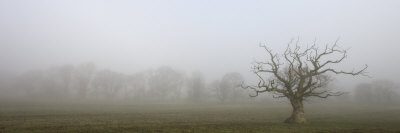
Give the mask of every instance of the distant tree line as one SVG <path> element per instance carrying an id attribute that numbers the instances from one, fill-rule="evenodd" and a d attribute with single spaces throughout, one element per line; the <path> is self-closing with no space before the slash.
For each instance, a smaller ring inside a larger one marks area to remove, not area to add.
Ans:
<path id="1" fill-rule="evenodd" d="M 249 101 L 248 93 L 239 87 L 240 84 L 244 79 L 242 75 L 238 73 L 227 73 L 219 80 L 208 83 L 201 72 L 195 72 L 191 74 L 185 74 L 185 72 L 177 70 L 171 67 L 165 66 L 152 70 L 148 70 L 130 74 L 126 74 L 107 69 L 98 69 L 94 63 L 85 63 L 77 66 L 67 65 L 52 67 L 45 70 L 32 70 L 16 76 L 6 82 L 0 82 L 0 92 L 4 92 L 8 98 L 32 100 L 51 101 L 49 102 L 60 101 L 82 101 L 127 102 L 131 103 L 152 102 L 192 102 L 196 103 L 205 102 L 238 102 Z"/>
<path id="2" fill-rule="evenodd" d="M 362 83 L 357 85 L 354 90 L 354 99 L 357 103 L 362 104 L 375 105 L 373 104 L 387 105 L 400 104 L 400 94 L 399 96 L 400 87 L 399 85 L 393 82 L 386 80 L 378 80 L 368 83 Z"/>
<path id="3" fill-rule="evenodd" d="M 94 63 L 85 63 L 78 65 L 67 65 L 51 67 L 44 70 L 31 70 L 14 76 L 6 75 L 0 75 L 0 102 L 4 102 L 10 100 L 52 102 L 62 102 L 75 101 L 80 102 L 87 101 L 129 103 L 160 103 L 177 102 L 200 103 L 210 102 L 223 103 L 243 103 L 254 102 L 255 98 L 248 96 L 253 93 L 240 87 L 241 83 L 246 79 L 240 73 L 234 72 L 224 74 L 217 80 L 206 81 L 203 73 L 199 72 L 188 73 L 166 66 L 161 67 L 151 70 L 142 71 L 130 74 L 126 74 L 107 69 L 99 69 Z M 358 104 L 400 104 L 399 85 L 393 82 L 386 80 L 378 80 L 371 82 L 358 84 L 352 92 L 349 88 L 347 95 L 340 96 L 338 100 L 343 102 L 347 102 L 351 101 Z M 267 96 L 257 100 L 270 100 Z"/>

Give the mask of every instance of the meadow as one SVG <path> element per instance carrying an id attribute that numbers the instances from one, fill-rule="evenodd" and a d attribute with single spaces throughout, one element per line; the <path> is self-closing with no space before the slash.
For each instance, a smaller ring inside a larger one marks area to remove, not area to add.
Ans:
<path id="1" fill-rule="evenodd" d="M 333 132 L 344 133 L 387 132 L 400 133 L 400 107 L 396 106 L 372 106 L 336 105 L 326 104 L 306 105 L 306 117 L 310 123 L 302 125 L 286 124 L 281 122 L 290 115 L 291 109 L 286 103 L 278 103 L 276 104 L 158 104 L 124 105 L 78 104 L 70 105 L 66 104 L 40 105 L 4 105 L 0 106 L 0 133 L 110 133 L 142 133 L 151 132 L 158 133 L 163 132 L 180 133 L 182 132 L 193 133 L 215 132 L 220 133 L 260 133 L 271 132 L 310 133 L 314 132 L 321 133 L 328 133 Z"/>

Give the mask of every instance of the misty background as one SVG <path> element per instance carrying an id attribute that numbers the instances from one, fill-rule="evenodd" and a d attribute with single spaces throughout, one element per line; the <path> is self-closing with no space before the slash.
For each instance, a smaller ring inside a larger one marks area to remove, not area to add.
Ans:
<path id="1" fill-rule="evenodd" d="M 222 102 L 221 97 L 242 97 L 235 101 L 255 102 L 248 96 L 251 92 L 235 87 L 240 81 L 257 82 L 257 78 L 250 72 L 253 60 L 267 60 L 266 52 L 259 47 L 259 43 L 264 43 L 276 52 L 282 52 L 292 38 L 300 38 L 301 46 L 306 47 L 316 39 L 319 46 L 333 43 L 340 37 L 339 45 L 343 48 L 350 48 L 348 58 L 336 68 L 350 71 L 359 69 L 368 64 L 368 77 L 335 76 L 335 81 L 331 84 L 335 89 L 350 92 L 352 101 L 365 101 L 363 96 L 378 95 L 374 100 L 378 103 L 387 103 L 384 98 L 391 97 L 390 101 L 398 101 L 399 87 L 400 63 L 398 52 L 400 40 L 400 19 L 398 15 L 400 2 L 395 0 L 379 1 L 346 0 L 330 1 L 267 1 L 257 0 L 249 1 L 229 0 L 213 1 L 209 0 L 199 1 L 169 0 L 129 1 L 70 0 L 66 1 L 42 0 L 38 1 L 16 0 L 1 0 L 0 5 L 0 55 L 1 95 L 2 99 L 42 98 L 47 99 L 75 99 L 79 98 L 96 99 L 117 99 L 124 101 L 137 98 L 146 101 L 190 101 L 194 102 L 217 101 Z M 221 96 L 218 91 L 227 91 L 221 88 L 229 88 L 229 96 Z M 387 88 L 383 94 L 374 93 L 379 88 Z"/>

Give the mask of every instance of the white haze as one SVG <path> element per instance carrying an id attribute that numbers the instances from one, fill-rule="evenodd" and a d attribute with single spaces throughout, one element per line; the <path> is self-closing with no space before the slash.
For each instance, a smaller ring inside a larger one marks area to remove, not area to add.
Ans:
<path id="1" fill-rule="evenodd" d="M 359 77 L 337 77 L 337 81 L 348 85 L 337 85 L 341 88 L 351 88 L 357 83 L 380 79 L 388 79 L 398 83 L 400 61 L 398 53 L 400 41 L 400 1 L 394 0 L 337 0 L 333 1 L 315 0 L 289 1 L 241 0 L 203 0 L 199 1 L 189 0 L 137 0 L 133 1 L 123 0 L 108 1 L 102 0 L 0 0 L 0 73 L 5 74 L 20 73 L 33 69 L 45 69 L 51 66 L 70 64 L 76 65 L 86 62 L 95 62 L 99 68 L 106 68 L 125 73 L 133 73 L 161 66 L 170 66 L 189 73 L 196 71 L 202 71 L 207 81 L 217 79 L 229 72 L 239 72 L 247 77 L 251 77 L 250 69 L 252 61 L 266 59 L 266 52 L 257 46 L 261 42 L 267 42 L 267 46 L 276 51 L 282 51 L 291 38 L 300 37 L 303 46 L 311 43 L 316 38 L 319 44 L 333 43 L 340 36 L 340 47 L 349 48 L 349 56 L 340 68 L 346 70 L 359 69 L 368 64 L 368 74 L 373 78 Z"/>

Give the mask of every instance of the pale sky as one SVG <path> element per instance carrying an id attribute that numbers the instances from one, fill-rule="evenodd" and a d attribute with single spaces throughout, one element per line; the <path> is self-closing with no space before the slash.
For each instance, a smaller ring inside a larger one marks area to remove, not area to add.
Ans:
<path id="1" fill-rule="evenodd" d="M 94 62 L 101 68 L 107 68 L 121 72 L 130 73 L 167 65 L 187 72 L 202 71 L 207 78 L 217 78 L 228 72 L 239 72 L 243 74 L 249 74 L 251 63 L 254 59 L 260 60 L 266 58 L 266 53 L 258 46 L 259 42 L 267 42 L 267 46 L 276 51 L 282 51 L 291 38 L 300 38 L 304 45 L 309 44 L 316 38 L 319 44 L 333 43 L 340 36 L 340 46 L 350 48 L 347 60 L 343 65 L 344 70 L 360 69 L 366 64 L 370 66 L 368 70 L 370 76 L 374 79 L 390 79 L 399 83 L 397 78 L 400 74 L 400 61 L 398 52 L 400 48 L 400 0 L 295 0 L 291 1 L 241 0 L 130 0 L 0 0 L 0 55 L 1 71 L 14 72 L 25 71 L 31 69 L 43 69 L 55 65 L 72 64 L 76 65 L 85 62 Z M 347 77 L 348 82 L 358 82 L 367 78 L 359 78 Z"/>

